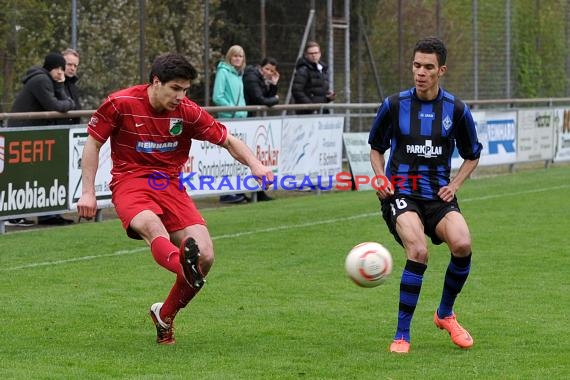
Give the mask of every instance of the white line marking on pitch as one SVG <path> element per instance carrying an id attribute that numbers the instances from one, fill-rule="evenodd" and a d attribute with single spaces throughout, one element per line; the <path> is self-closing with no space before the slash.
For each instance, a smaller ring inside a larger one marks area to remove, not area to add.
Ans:
<path id="1" fill-rule="evenodd" d="M 213 236 L 212 240 L 219 240 L 231 238 L 235 238 L 257 234 L 271 232 L 309 227 L 326 224 L 331 224 L 370 217 L 381 217 L 377 211 L 373 213 L 366 213 L 343 218 L 337 218 L 292 225 L 286 225 L 248 231 L 238 232 L 238 233 Z M 103 258 L 120 256 L 147 251 L 149 248 L 145 246 L 129 250 L 122 250 L 107 254 L 95 255 L 86 256 L 68 259 L 36 263 L 7 268 L 0 269 L 0 272 L 8 272 L 23 269 L 27 269 L 45 266 L 57 265 Z M 522 195 L 560 189 L 569 188 L 570 185 L 563 185 L 553 187 L 519 191 L 517 192 L 498 194 L 492 194 L 484 196 L 462 199 L 459 200 L 459 204 L 467 202 L 486 200 L 504 197 Z"/>

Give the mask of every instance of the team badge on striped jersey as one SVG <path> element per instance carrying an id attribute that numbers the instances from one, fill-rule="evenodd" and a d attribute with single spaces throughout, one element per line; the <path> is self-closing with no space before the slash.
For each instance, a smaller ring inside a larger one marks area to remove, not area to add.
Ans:
<path id="1" fill-rule="evenodd" d="M 182 129 L 183 122 L 182 124 L 182 119 L 176 118 L 171 118 L 170 121 L 169 133 L 174 136 L 179 136 L 182 132 L 183 127 Z"/>
<path id="2" fill-rule="evenodd" d="M 451 129 L 452 123 L 452 122 L 449 116 L 450 115 L 446 115 L 442 123 L 445 129 L 445 130 L 449 130 L 450 127 Z"/>

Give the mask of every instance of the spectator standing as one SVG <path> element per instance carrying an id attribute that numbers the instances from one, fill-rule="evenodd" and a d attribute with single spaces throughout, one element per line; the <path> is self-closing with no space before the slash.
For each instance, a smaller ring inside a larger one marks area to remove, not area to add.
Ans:
<path id="1" fill-rule="evenodd" d="M 246 64 L 246 59 L 244 49 L 238 45 L 233 45 L 228 50 L 224 60 L 220 61 L 217 67 L 214 84 L 213 93 L 213 103 L 217 106 L 223 106 L 227 107 L 236 106 L 245 106 L 244 88 L 242 78 Z M 247 111 L 240 111 L 230 112 L 226 111 L 218 113 L 218 118 L 243 118 L 247 117 Z"/>
<path id="2" fill-rule="evenodd" d="M 242 78 L 246 64 L 246 59 L 244 49 L 238 45 L 233 45 L 228 50 L 225 56 L 225 59 L 219 62 L 215 76 L 213 92 L 213 103 L 217 106 L 224 106 L 228 107 L 235 106 L 245 106 L 244 88 Z M 248 200 L 244 193 L 225 195 L 220 197 L 220 203 L 241 203 Z M 218 113 L 218 118 L 243 118 L 247 117 L 247 111 L 240 111 L 230 112 L 226 111 Z"/>
<path id="3" fill-rule="evenodd" d="M 296 65 L 292 88 L 292 94 L 295 104 L 327 103 L 335 100 L 335 93 L 330 89 L 330 85 L 328 73 L 328 67 L 325 63 L 321 61 L 321 50 L 319 44 L 314 41 L 309 41 L 306 45 L 304 51 L 304 56 L 299 59 Z M 318 113 L 318 110 L 297 110 L 296 114 L 309 114 Z M 329 113 L 326 109 L 324 113 Z"/>
<path id="4" fill-rule="evenodd" d="M 75 108 L 75 103 L 72 98 L 67 95 L 64 88 L 66 62 L 63 56 L 59 53 L 54 52 L 48 54 L 44 59 L 44 63 L 42 67 L 34 66 L 27 71 L 22 80 L 24 85 L 22 89 L 18 94 L 13 104 L 11 113 L 52 111 L 66 112 Z M 22 119 L 20 120 L 9 120 L 7 127 L 13 127 L 54 125 L 58 124 L 58 119 Z M 62 225 L 74 223 L 72 220 L 66 219 L 59 215 L 50 215 L 38 217 L 38 224 Z M 9 220 L 6 225 L 21 226 L 30 226 L 34 224 L 33 221 L 23 218 Z"/>
<path id="5" fill-rule="evenodd" d="M 278 89 L 279 73 L 277 68 L 278 64 L 274 58 L 267 57 L 263 59 L 259 65 L 254 65 L 246 67 L 243 77 L 245 100 L 247 105 L 264 105 L 270 107 L 279 103 L 279 97 L 277 93 Z M 263 191 L 257 192 L 257 201 L 269 201 L 274 200 Z M 253 112 L 249 112 L 248 116 L 255 116 Z"/>
<path id="6" fill-rule="evenodd" d="M 77 75 L 77 71 L 80 59 L 79 53 L 73 49 L 69 48 L 62 52 L 62 54 L 66 62 L 65 71 L 65 79 L 64 86 L 67 96 L 73 99 L 75 106 L 73 110 L 81 110 L 81 106 L 79 98 L 80 92 L 77 83 L 80 79 Z M 60 124 L 81 124 L 81 118 L 77 117 L 76 118 L 60 119 Z"/>

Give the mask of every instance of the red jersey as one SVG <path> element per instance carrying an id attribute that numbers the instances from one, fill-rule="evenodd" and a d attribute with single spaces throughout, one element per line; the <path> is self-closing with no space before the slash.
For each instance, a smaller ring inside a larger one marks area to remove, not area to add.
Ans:
<path id="1" fill-rule="evenodd" d="M 111 140 L 111 155 L 113 166 L 111 172 L 113 177 L 112 186 L 125 179 L 135 177 L 145 177 L 151 173 L 157 171 L 167 174 L 170 178 L 175 179 L 188 159 L 192 139 L 208 141 L 217 145 L 223 144 L 227 136 L 227 128 L 218 122 L 202 108 L 187 98 L 183 99 L 174 111 L 156 112 L 150 103 L 147 91 L 149 84 L 134 86 L 111 94 L 96 111 L 88 123 L 88 134 L 103 144 L 110 136 Z"/>

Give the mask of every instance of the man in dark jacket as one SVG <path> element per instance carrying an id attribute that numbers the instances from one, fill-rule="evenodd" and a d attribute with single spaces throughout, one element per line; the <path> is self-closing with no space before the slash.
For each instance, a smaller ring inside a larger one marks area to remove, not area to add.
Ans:
<path id="1" fill-rule="evenodd" d="M 65 80 L 64 85 L 65 91 L 68 97 L 72 98 L 75 103 L 73 110 L 81 110 L 81 105 L 79 99 L 79 94 L 80 92 L 77 83 L 79 79 L 77 75 L 77 67 L 78 69 L 80 59 L 79 54 L 76 50 L 69 48 L 62 52 L 62 54 L 66 62 L 65 73 Z M 81 118 L 77 117 L 75 118 L 59 119 L 58 124 L 81 124 Z"/>
<path id="2" fill-rule="evenodd" d="M 12 113 L 51 111 L 67 112 L 75 107 L 75 103 L 65 92 L 64 86 L 65 76 L 65 69 L 66 63 L 64 57 L 59 53 L 50 53 L 45 57 L 43 67 L 33 67 L 28 70 L 23 79 L 24 86 L 15 99 L 12 109 Z M 9 120 L 8 127 L 53 125 L 58 124 L 58 119 L 25 119 L 21 120 Z M 38 224 L 60 225 L 71 224 L 72 220 L 66 219 L 59 215 L 47 215 L 38 217 Z M 33 225 L 33 221 L 23 218 L 8 220 L 7 225 L 22 226 L 28 226 Z"/>
<path id="3" fill-rule="evenodd" d="M 65 58 L 59 53 L 50 53 L 45 58 L 43 67 L 33 67 L 28 70 L 22 79 L 24 86 L 17 96 L 13 104 L 11 112 L 15 113 L 24 112 L 30 112 L 53 111 L 66 112 L 75 108 L 75 102 L 70 97 L 66 95 L 64 88 L 65 74 Z M 57 119 L 25 119 L 21 120 L 9 120 L 7 127 L 26 126 L 34 126 L 53 125 L 57 124 Z"/>
<path id="4" fill-rule="evenodd" d="M 319 44 L 313 41 L 309 41 L 305 47 L 304 56 L 297 63 L 292 88 L 292 93 L 295 104 L 327 103 L 335 100 L 335 94 L 330 88 L 328 73 L 328 68 L 324 63 L 320 61 L 321 56 L 321 52 Z M 298 110 L 296 114 L 305 114 L 318 113 L 318 110 Z"/>

